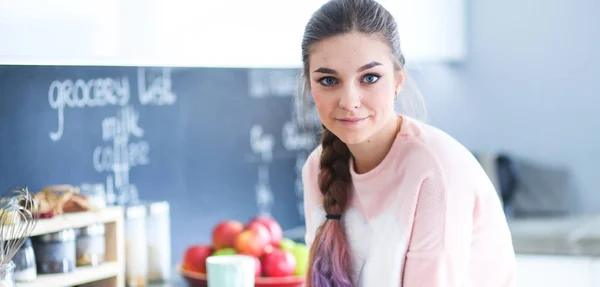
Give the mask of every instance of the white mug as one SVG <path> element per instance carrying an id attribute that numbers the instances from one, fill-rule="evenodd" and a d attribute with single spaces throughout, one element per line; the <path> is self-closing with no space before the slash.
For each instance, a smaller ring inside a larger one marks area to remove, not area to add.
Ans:
<path id="1" fill-rule="evenodd" d="M 208 287 L 255 287 L 255 261 L 253 257 L 242 255 L 221 255 L 219 256 L 211 256 L 206 259 L 207 277 Z"/>

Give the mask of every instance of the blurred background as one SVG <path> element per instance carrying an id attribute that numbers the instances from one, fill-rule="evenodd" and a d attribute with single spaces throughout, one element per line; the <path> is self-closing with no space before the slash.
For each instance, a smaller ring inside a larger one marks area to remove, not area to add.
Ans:
<path id="1" fill-rule="evenodd" d="M 214 224 L 229 219 L 245 222 L 257 215 L 270 215 L 278 221 L 288 238 L 303 240 L 302 186 L 299 171 L 315 143 L 312 128 L 318 125 L 310 108 L 299 115 L 295 107 L 302 32 L 309 17 L 324 1 L 232 1 L 135 0 L 73 1 L 1 1 L 0 6 L 0 189 L 24 185 L 35 192 L 51 185 L 67 184 L 79 187 L 81 192 L 100 196 L 109 205 L 127 205 L 133 202 L 166 202 L 169 206 L 171 261 L 178 263 L 189 245 L 210 242 Z M 475 154 L 497 188 L 510 224 L 519 265 L 519 286 L 600 286 L 600 259 L 600 191 L 598 187 L 600 155 L 600 121 L 596 114 L 600 101 L 600 39 L 599 0 L 470 1 L 466 0 L 380 0 L 398 20 L 408 73 L 425 99 L 427 121 L 454 136 Z"/>

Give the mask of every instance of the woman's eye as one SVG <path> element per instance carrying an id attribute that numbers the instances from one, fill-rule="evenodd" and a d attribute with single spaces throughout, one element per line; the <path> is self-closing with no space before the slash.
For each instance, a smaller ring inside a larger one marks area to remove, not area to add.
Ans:
<path id="1" fill-rule="evenodd" d="M 380 76 L 375 74 L 369 74 L 364 76 L 362 81 L 366 83 L 370 84 L 374 83 L 380 79 Z"/>
<path id="2" fill-rule="evenodd" d="M 320 78 L 319 83 L 320 83 L 325 86 L 331 86 L 337 84 L 337 80 L 335 78 L 329 77 L 325 77 L 321 79 Z"/>

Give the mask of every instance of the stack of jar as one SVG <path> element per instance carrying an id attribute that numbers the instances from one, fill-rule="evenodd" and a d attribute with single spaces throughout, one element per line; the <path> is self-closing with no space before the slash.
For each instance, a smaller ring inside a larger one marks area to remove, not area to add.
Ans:
<path id="1" fill-rule="evenodd" d="M 16 282 L 27 282 L 34 281 L 39 274 L 47 274 L 72 273 L 77 267 L 86 266 L 96 266 L 106 261 L 106 247 L 105 224 L 95 224 L 77 229 L 67 229 L 57 232 L 28 238 L 16 255 L 13 260 L 16 266 L 14 274 Z M 170 214 L 168 202 L 153 202 L 134 206 L 126 206 L 125 211 L 126 275 L 127 285 L 132 287 L 145 286 L 149 283 L 169 282 L 172 270 L 171 261 Z"/>
<path id="2" fill-rule="evenodd" d="M 28 238 L 13 259 L 15 266 L 15 281 L 20 282 L 30 282 L 36 279 L 38 274 L 48 274 L 71 273 L 78 267 L 85 266 L 95 266 L 101 264 L 105 261 L 105 228 L 104 224 L 96 224 L 77 229 L 66 229 L 56 232 Z"/>
<path id="3" fill-rule="evenodd" d="M 166 202 L 153 202 L 145 204 L 132 206 L 127 207 L 125 223 L 126 229 L 126 275 L 127 285 L 131 287 L 138 287 L 145 286 L 149 283 L 163 283 L 170 280 L 171 269 L 170 226 L 169 204 Z"/>

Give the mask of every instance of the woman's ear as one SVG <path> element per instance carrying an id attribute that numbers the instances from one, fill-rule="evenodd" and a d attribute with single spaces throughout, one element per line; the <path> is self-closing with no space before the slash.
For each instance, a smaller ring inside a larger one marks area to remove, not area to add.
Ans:
<path id="1" fill-rule="evenodd" d="M 395 82 L 395 91 L 396 97 L 402 88 L 404 83 L 405 74 L 403 68 L 402 70 L 400 70 L 396 73 Z"/>

